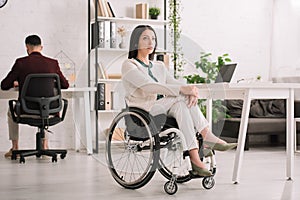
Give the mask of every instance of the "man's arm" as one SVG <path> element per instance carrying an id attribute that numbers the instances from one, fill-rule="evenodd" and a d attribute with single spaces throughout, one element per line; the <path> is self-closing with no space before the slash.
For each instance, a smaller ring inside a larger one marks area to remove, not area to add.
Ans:
<path id="1" fill-rule="evenodd" d="M 58 61 L 56 61 L 56 65 L 57 65 L 56 69 L 56 73 L 58 74 L 60 78 L 61 88 L 63 89 L 67 89 L 69 86 L 68 80 L 67 80 L 61 71 L 59 65 L 58 66 Z"/>
<path id="2" fill-rule="evenodd" d="M 18 75 L 18 71 L 16 66 L 18 65 L 18 59 L 13 66 L 11 70 L 7 75 L 1 82 L 1 89 L 4 90 L 9 90 L 11 88 L 16 87 L 15 85 L 18 80 L 17 81 Z"/>

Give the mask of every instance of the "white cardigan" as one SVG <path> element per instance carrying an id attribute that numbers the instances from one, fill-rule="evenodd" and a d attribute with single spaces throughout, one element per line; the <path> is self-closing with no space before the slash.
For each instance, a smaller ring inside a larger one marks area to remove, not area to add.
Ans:
<path id="1" fill-rule="evenodd" d="M 159 82 L 154 81 L 148 74 L 148 68 L 142 66 L 139 62 L 134 59 L 128 59 L 123 62 L 122 68 L 122 82 L 124 87 L 126 91 L 125 97 L 127 105 L 142 108 L 150 112 L 150 110 L 157 100 L 157 94 L 162 94 L 168 96 L 173 96 L 175 97 L 180 96 L 180 86 L 185 84 L 172 77 L 167 70 L 163 62 L 159 61 L 152 61 L 153 66 L 151 70 L 154 76 Z"/>

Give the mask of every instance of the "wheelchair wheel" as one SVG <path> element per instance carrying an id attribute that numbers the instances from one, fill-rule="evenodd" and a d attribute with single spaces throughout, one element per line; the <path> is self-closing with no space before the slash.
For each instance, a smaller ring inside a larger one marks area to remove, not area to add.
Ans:
<path id="1" fill-rule="evenodd" d="M 176 183 L 177 182 L 173 182 L 173 183 L 170 181 L 169 181 L 165 183 L 164 188 L 164 189 L 167 194 L 172 195 L 176 193 L 178 189 L 178 187 Z"/>
<path id="2" fill-rule="evenodd" d="M 213 177 L 207 177 L 203 178 L 202 182 L 202 186 L 206 189 L 210 189 L 214 187 L 215 183 L 215 181 Z"/>
<path id="3" fill-rule="evenodd" d="M 150 116 L 142 112 L 137 112 L 140 110 L 125 110 L 118 115 L 113 121 L 108 134 L 106 152 L 107 163 L 110 171 L 115 181 L 125 188 L 132 189 L 137 189 L 143 186 L 149 182 L 153 176 L 157 167 L 159 158 L 159 139 L 158 135 L 152 134 L 157 132 L 156 127 L 153 123 Z M 139 135 L 143 135 L 143 137 L 139 137 Z"/>
<path id="4" fill-rule="evenodd" d="M 183 150 L 181 144 L 181 142 L 179 138 L 171 134 L 168 136 L 170 137 L 167 144 L 166 144 L 164 148 L 162 148 L 163 145 L 161 144 L 160 156 L 159 165 L 159 171 L 163 176 L 169 180 L 171 179 L 175 172 L 176 176 L 176 182 L 179 183 L 183 183 L 188 181 L 191 180 L 187 165 L 189 161 L 185 160 L 183 154 Z"/>

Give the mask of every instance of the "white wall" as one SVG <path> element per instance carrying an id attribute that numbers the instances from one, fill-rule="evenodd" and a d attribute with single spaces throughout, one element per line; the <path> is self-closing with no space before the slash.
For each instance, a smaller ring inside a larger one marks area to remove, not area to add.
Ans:
<path id="1" fill-rule="evenodd" d="M 0 9 L 0 72 L 0 80 L 4 78 L 12 66 L 16 58 L 26 55 L 24 38 L 29 34 L 37 34 L 41 36 L 44 48 L 43 54 L 52 57 L 56 56 L 59 52 L 63 51 L 75 64 L 76 74 L 81 78 L 87 78 L 85 74 L 87 67 L 87 1 L 77 0 L 9 0 L 6 6 Z M 56 133 L 51 138 L 51 147 L 65 147 L 69 148 L 73 147 L 74 133 L 76 132 L 74 122 L 74 116 L 72 110 L 72 100 L 71 102 L 65 122 L 51 129 Z M 8 131 L 6 121 L 6 114 L 8 105 L 7 100 L 0 100 L 0 125 L 1 129 L 0 140 L 0 151 L 5 151 L 9 149 L 10 143 L 8 140 Z M 21 139 L 20 145 L 24 148 L 34 147 L 35 135 L 36 129 L 26 126 L 22 126 L 20 135 Z"/>
<path id="2" fill-rule="evenodd" d="M 261 74 L 263 79 L 268 79 L 269 74 L 270 60 L 271 33 L 272 27 L 272 14 L 273 0 L 253 0 L 249 1 L 233 0 L 228 0 L 224 1 L 218 0 L 191 0 L 187 1 L 182 1 L 183 5 L 182 20 L 182 27 L 183 33 L 196 42 L 202 48 L 197 50 L 199 55 L 201 49 L 207 52 L 211 52 L 216 57 L 227 52 L 234 62 L 238 62 L 238 66 L 233 78 L 233 81 L 243 78 L 251 78 Z M 184 52 L 185 55 L 195 51 L 193 48 L 188 51 Z"/>
<path id="3" fill-rule="evenodd" d="M 42 0 L 44 1 L 36 0 L 15 0 L 13 1 L 9 1 L 5 7 L 1 9 L 0 16 L 1 19 L 0 24 L 0 42 L 1 46 L 0 51 L 0 57 L 1 61 L 0 68 L 0 78 L 3 78 L 11 67 L 15 59 L 15 58 L 26 55 L 24 42 L 25 38 L 28 34 L 36 34 L 40 35 L 43 41 L 44 50 L 43 54 L 53 57 L 62 51 L 72 60 L 75 62 L 77 70 L 86 62 L 87 56 L 87 29 L 87 22 L 86 18 L 87 14 L 87 2 L 80 0 Z"/>
<path id="4" fill-rule="evenodd" d="M 275 0 L 274 9 L 273 43 L 272 50 L 272 62 L 271 75 L 272 77 L 293 76 L 299 76 L 300 70 L 300 0 Z"/>

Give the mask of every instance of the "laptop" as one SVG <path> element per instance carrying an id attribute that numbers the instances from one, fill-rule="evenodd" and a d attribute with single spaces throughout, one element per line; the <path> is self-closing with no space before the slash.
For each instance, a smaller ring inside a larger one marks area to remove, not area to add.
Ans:
<path id="1" fill-rule="evenodd" d="M 234 72 L 237 65 L 237 63 L 233 63 L 235 64 L 229 64 L 223 65 L 220 69 L 215 81 L 215 83 L 228 82 L 230 82 L 232 78 Z"/>

